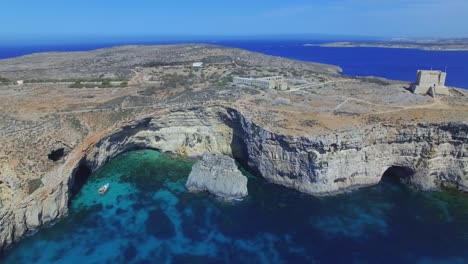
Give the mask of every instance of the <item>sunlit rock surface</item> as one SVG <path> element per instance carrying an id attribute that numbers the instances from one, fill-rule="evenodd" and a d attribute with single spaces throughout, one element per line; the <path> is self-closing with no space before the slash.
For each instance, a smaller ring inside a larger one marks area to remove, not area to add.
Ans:
<path id="1" fill-rule="evenodd" d="M 207 191 L 219 197 L 229 200 L 240 199 L 248 195 L 247 182 L 247 178 L 240 172 L 235 163 L 234 159 L 224 155 L 212 154 L 206 153 L 208 154 L 203 155 L 202 159 L 194 165 L 186 183 L 187 188 L 192 191 Z"/>

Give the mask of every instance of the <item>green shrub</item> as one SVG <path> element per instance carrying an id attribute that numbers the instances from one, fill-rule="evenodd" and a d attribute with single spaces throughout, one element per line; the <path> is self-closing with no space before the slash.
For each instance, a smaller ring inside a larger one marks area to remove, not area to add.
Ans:
<path id="1" fill-rule="evenodd" d="M 70 124 L 73 129 L 77 130 L 81 130 L 81 124 L 80 120 L 74 118 L 70 120 Z"/>
<path id="2" fill-rule="evenodd" d="M 75 81 L 74 83 L 69 85 L 68 87 L 71 88 L 82 88 L 85 86 L 79 81 Z"/>
<path id="3" fill-rule="evenodd" d="M 113 87 L 110 81 L 111 80 L 105 80 L 103 81 L 102 81 L 100 86 L 98 87 L 101 88 L 108 88 Z"/>
<path id="4" fill-rule="evenodd" d="M 162 83 L 163 81 L 164 86 L 171 88 L 175 88 L 179 86 L 183 86 L 184 87 L 193 83 L 191 79 L 186 75 L 180 75 L 176 73 L 172 73 L 174 74 L 166 74 L 161 77 Z"/>
<path id="5" fill-rule="evenodd" d="M 14 82 L 6 78 L 0 76 L 0 85 L 8 85 L 13 83 Z"/>

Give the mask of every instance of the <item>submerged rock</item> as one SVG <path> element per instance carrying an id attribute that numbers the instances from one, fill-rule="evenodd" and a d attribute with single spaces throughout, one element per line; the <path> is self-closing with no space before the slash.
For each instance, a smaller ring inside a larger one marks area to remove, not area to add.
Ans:
<path id="1" fill-rule="evenodd" d="M 176 233 L 175 228 L 170 218 L 160 209 L 156 209 L 148 213 L 148 218 L 146 221 L 146 229 L 147 233 L 154 237 L 158 239 L 169 239 L 173 237 Z"/>
<path id="2" fill-rule="evenodd" d="M 196 191 L 207 191 L 215 195 L 228 200 L 240 199 L 248 195 L 247 184 L 247 178 L 238 169 L 233 158 L 223 155 L 206 153 L 208 154 L 203 155 L 202 159 L 194 165 L 186 183 L 187 190 Z"/>

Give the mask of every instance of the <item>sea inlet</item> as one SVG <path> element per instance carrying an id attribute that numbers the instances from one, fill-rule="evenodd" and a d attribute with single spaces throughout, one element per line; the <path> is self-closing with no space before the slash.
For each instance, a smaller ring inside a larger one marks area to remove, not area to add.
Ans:
<path id="1" fill-rule="evenodd" d="M 44 229 L 14 245 L 0 259 L 1 263 L 231 263 L 468 263 L 468 195 L 448 190 L 437 192 L 421 192 L 406 185 L 395 175 L 386 175 L 379 185 L 332 197 L 317 198 L 269 183 L 242 170 L 249 178 L 249 196 L 241 202 L 225 202 L 205 193 L 189 193 L 184 186 L 194 161 L 163 154 L 152 150 L 141 150 L 122 154 L 94 173 L 71 203 L 69 216 L 52 226 Z M 96 190 L 105 183 L 111 183 L 107 195 L 100 196 Z"/>

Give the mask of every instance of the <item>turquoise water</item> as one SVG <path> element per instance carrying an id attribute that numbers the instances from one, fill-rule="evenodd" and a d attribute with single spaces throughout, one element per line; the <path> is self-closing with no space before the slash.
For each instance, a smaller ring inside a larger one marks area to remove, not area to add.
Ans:
<path id="1" fill-rule="evenodd" d="M 190 193 L 185 190 L 184 184 L 193 164 L 191 161 L 166 155 L 152 150 L 144 150 L 126 153 L 116 158 L 94 174 L 71 204 L 70 215 L 52 227 L 44 229 L 15 245 L 0 259 L 1 263 L 347 263 L 468 263 L 468 197 L 458 192 L 441 192 L 429 193 L 419 192 L 400 183 L 399 179 L 390 175 L 379 185 L 343 195 L 319 199 L 268 183 L 245 172 L 249 179 L 249 197 L 241 202 L 227 203 L 204 193 Z M 97 188 L 106 182 L 110 183 L 110 191 L 104 196 L 98 195 Z"/>

